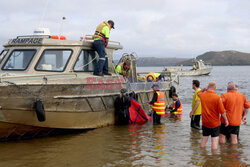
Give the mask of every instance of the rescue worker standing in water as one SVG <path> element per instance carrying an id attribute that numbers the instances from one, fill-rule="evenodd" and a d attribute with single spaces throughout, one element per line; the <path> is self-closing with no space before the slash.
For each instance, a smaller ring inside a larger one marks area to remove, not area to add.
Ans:
<path id="1" fill-rule="evenodd" d="M 226 141 L 226 136 L 230 136 L 231 140 L 231 144 L 238 144 L 238 137 L 240 129 L 241 121 L 245 122 L 246 124 L 245 119 L 247 114 L 250 107 L 250 105 L 248 101 L 244 95 L 238 92 L 237 91 L 233 82 L 229 82 L 227 89 L 228 92 L 223 94 L 221 98 L 222 98 L 223 104 L 226 110 L 227 116 L 229 122 L 229 126 L 227 127 L 225 126 L 225 122 L 224 118 L 221 118 L 220 137 L 219 142 L 223 145 Z M 245 111 L 243 115 L 243 110 Z"/>
<path id="2" fill-rule="evenodd" d="M 164 93 L 159 90 L 159 85 L 154 84 L 152 87 L 152 88 L 154 91 L 153 97 L 151 101 L 147 103 L 150 103 L 148 104 L 152 105 L 153 115 L 153 124 L 161 124 L 160 119 L 161 121 L 161 115 L 164 115 L 165 113 L 165 98 Z"/>
<path id="3" fill-rule="evenodd" d="M 182 109 L 183 111 L 182 106 L 182 104 L 176 93 L 173 93 L 172 96 L 172 98 L 174 102 L 173 107 L 169 107 L 169 109 L 171 109 L 170 113 L 174 116 L 179 119 L 181 119 L 182 115 Z"/>
<path id="4" fill-rule="evenodd" d="M 120 90 L 120 96 L 119 96 L 116 98 L 114 103 L 115 109 L 116 124 L 123 125 L 129 124 L 130 115 L 129 110 L 130 105 L 131 107 L 131 102 L 129 96 L 126 95 L 127 91 L 128 90 L 124 88 Z"/>
<path id="5" fill-rule="evenodd" d="M 114 22 L 111 20 L 107 21 L 102 22 L 104 23 L 99 24 L 95 32 L 94 37 L 94 41 L 93 45 L 99 56 L 99 60 L 97 66 L 96 66 L 94 71 L 94 75 L 100 76 L 107 75 L 111 75 L 108 71 L 108 57 L 106 56 L 105 47 L 107 47 L 109 41 L 109 37 L 111 28 L 115 29 L 114 28 Z"/>
<path id="6" fill-rule="evenodd" d="M 193 96 L 192 106 L 192 110 L 189 115 L 190 115 L 191 121 L 190 126 L 195 129 L 200 130 L 201 130 L 200 124 L 201 112 L 201 105 L 200 100 L 197 94 L 198 94 L 198 92 L 202 89 L 198 88 L 200 87 L 200 82 L 197 80 L 193 80 L 192 83 L 192 87 L 195 91 L 195 92 Z"/>
<path id="7" fill-rule="evenodd" d="M 215 93 L 216 87 L 216 83 L 214 82 L 210 82 L 207 88 L 205 88 L 198 93 L 200 100 L 202 108 L 202 131 L 203 137 L 200 145 L 202 148 L 205 147 L 210 135 L 211 135 L 211 146 L 212 150 L 216 150 L 218 145 L 218 138 L 220 131 L 220 114 L 225 120 L 225 127 L 229 126 L 228 125 L 228 120 L 226 115 L 226 111 L 224 107 L 221 99 L 220 96 Z"/>

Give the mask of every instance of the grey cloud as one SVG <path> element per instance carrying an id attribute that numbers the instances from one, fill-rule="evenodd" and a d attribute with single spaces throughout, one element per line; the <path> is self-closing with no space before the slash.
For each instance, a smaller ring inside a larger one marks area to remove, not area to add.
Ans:
<path id="1" fill-rule="evenodd" d="M 111 40 L 120 41 L 124 47 L 124 50 L 118 52 L 119 54 L 123 52 L 137 52 L 139 56 L 157 56 L 180 57 L 193 57 L 206 51 L 232 49 L 246 52 L 250 52 L 249 28 L 249 9 L 250 1 L 246 0 L 236 1 L 238 0 L 174 0 L 135 0 L 90 0 L 52 0 L 54 1 L 46 0 L 35 1 L 29 0 L 11 0 L 1 2 L 0 19 L 1 24 L 0 29 L 0 43 L 2 44 L 10 38 L 20 35 L 24 35 L 31 34 L 34 29 L 39 26 L 42 19 L 42 26 L 50 28 L 52 34 L 58 34 L 60 29 L 61 19 L 64 15 L 66 18 L 64 26 L 63 33 L 69 39 L 79 40 L 80 36 L 86 34 L 93 34 L 97 25 L 104 20 L 113 19 L 115 22 L 115 29 L 111 31 Z M 48 1 L 46 10 L 43 9 Z M 42 16 L 45 10 L 44 18 Z"/>

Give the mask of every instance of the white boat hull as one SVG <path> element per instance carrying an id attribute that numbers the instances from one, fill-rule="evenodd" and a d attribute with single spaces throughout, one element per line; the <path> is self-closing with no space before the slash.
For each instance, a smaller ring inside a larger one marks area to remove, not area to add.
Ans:
<path id="1" fill-rule="evenodd" d="M 205 75 L 209 75 L 211 73 L 212 67 L 209 67 L 207 68 L 195 70 L 182 70 L 178 71 L 178 74 L 181 76 L 196 76 Z"/>

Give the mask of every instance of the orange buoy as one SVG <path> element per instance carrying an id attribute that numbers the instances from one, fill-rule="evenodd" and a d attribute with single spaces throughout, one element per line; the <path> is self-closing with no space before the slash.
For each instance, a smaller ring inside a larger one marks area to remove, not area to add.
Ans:
<path id="1" fill-rule="evenodd" d="M 66 40 L 66 37 L 64 36 L 60 36 L 60 40 Z"/>
<path id="2" fill-rule="evenodd" d="M 59 39 L 58 36 L 54 35 L 49 37 L 52 39 Z"/>

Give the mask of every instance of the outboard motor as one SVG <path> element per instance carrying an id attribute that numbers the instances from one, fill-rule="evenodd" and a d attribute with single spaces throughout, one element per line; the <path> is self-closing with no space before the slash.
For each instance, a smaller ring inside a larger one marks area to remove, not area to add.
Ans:
<path id="1" fill-rule="evenodd" d="M 46 120 L 44 108 L 43 104 L 41 99 L 37 99 L 35 102 L 35 109 L 37 117 L 40 122 L 42 122 Z"/>

